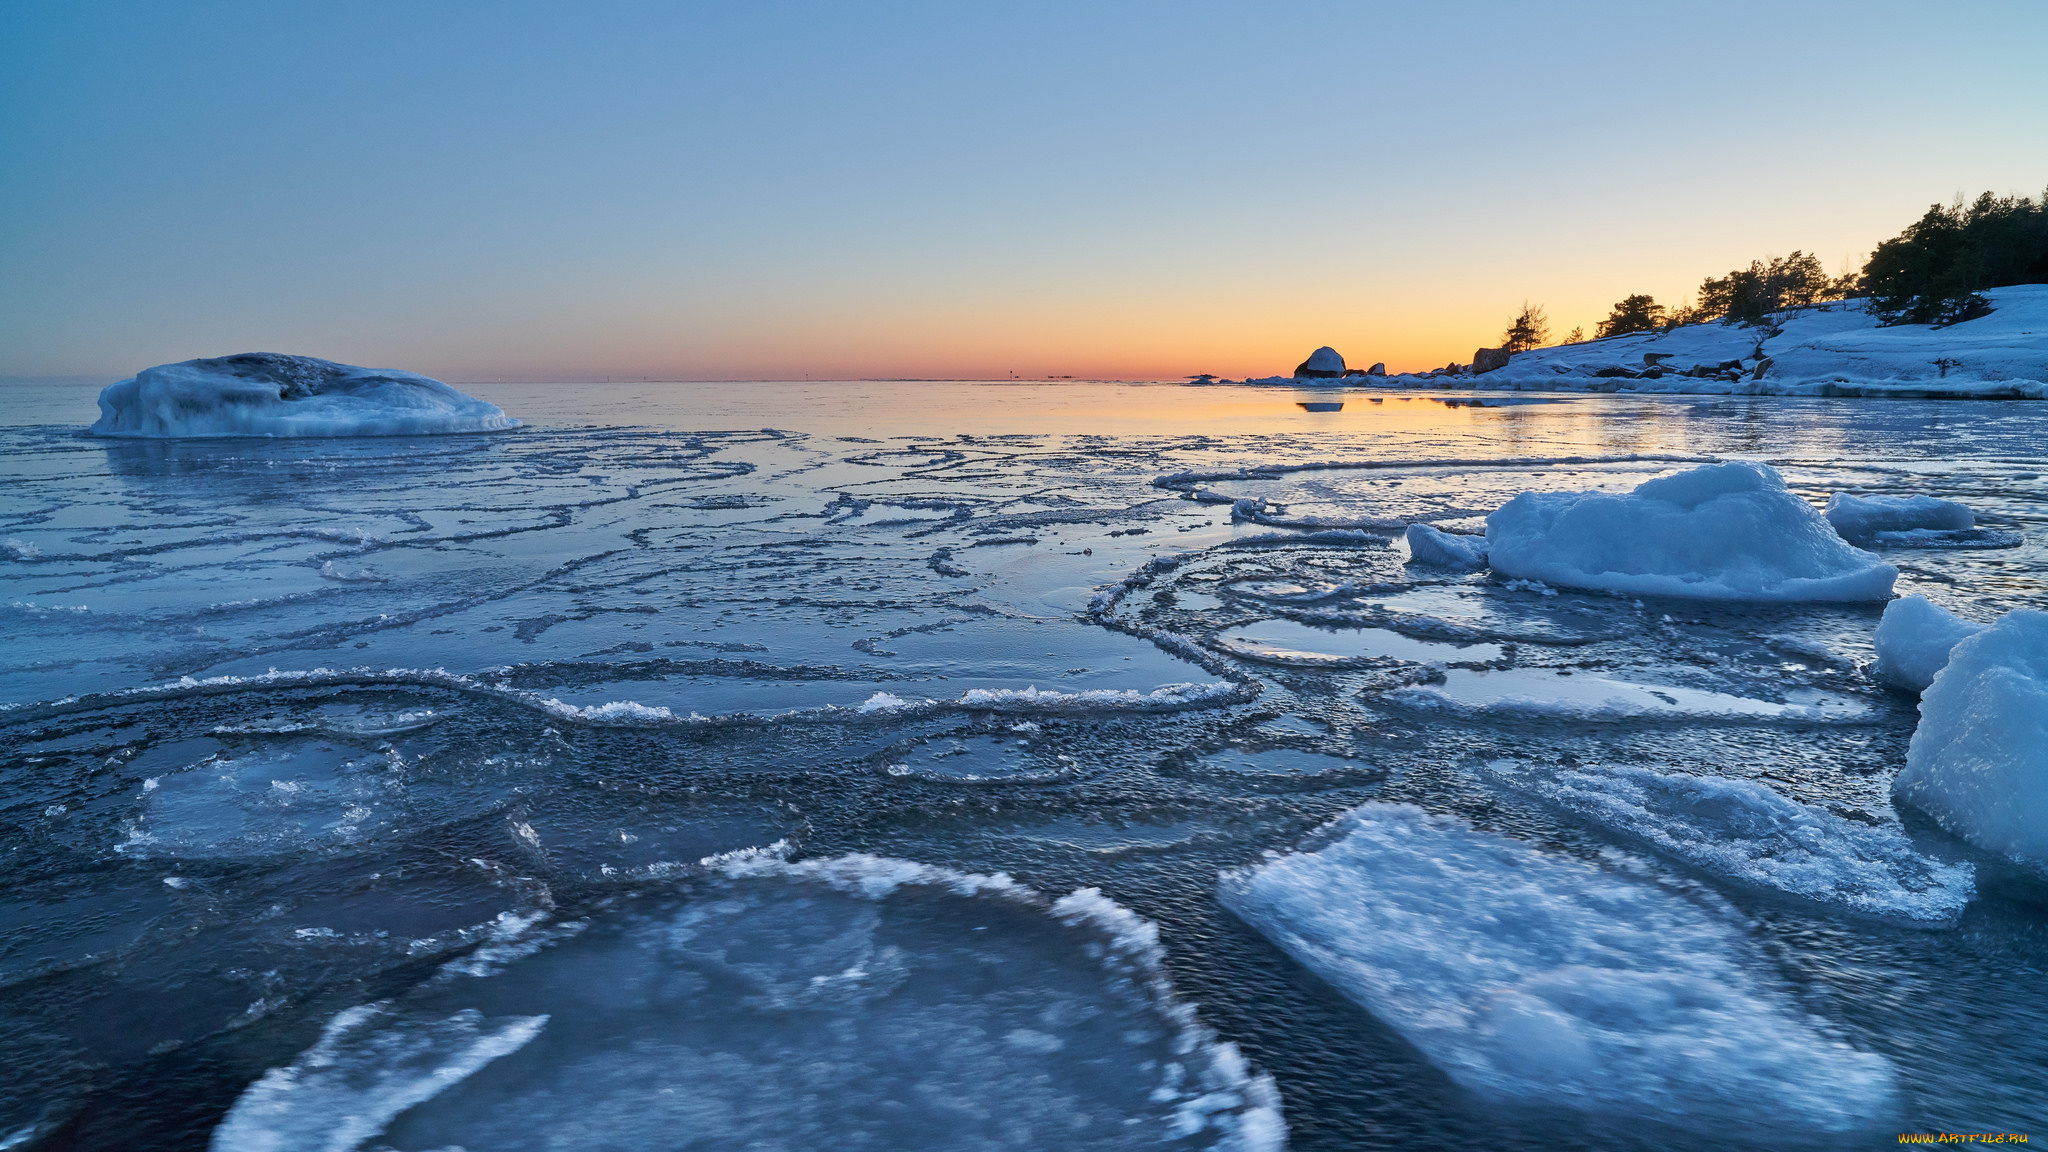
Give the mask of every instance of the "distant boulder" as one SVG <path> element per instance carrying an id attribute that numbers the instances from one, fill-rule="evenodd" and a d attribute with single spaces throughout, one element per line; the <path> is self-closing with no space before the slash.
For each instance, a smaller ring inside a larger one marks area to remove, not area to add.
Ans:
<path id="1" fill-rule="evenodd" d="M 1344 359 L 1332 348 L 1325 346 L 1317 349 L 1300 365 L 1296 368 L 1293 375 L 1297 379 L 1332 379 L 1341 377 L 1345 371 Z"/>
<path id="2" fill-rule="evenodd" d="M 1366 375 L 1383 377 L 1387 374 L 1384 362 L 1376 362 L 1371 367 L 1366 370 Z"/>
<path id="3" fill-rule="evenodd" d="M 1502 348 L 1479 348 L 1475 352 L 1471 368 L 1473 374 L 1480 374 L 1508 366 L 1512 354 L 1503 346 Z"/>

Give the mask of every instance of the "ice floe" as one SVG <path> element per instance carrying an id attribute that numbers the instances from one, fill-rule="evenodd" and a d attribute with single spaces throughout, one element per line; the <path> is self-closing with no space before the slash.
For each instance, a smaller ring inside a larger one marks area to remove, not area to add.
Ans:
<path id="1" fill-rule="evenodd" d="M 1982 847 L 2048 871 L 2048 613 L 2018 609 L 1985 629 L 1956 643 L 1920 700 L 1921 719 L 1910 742 L 1906 765 L 1894 782 L 1894 795 L 1934 817 L 1944 828 Z"/>
<path id="2" fill-rule="evenodd" d="M 534 1149 L 568 1147 L 1124 1148 L 1135 1144 L 1271 1152 L 1285 1143 L 1274 1086 L 1200 1025 L 1166 982 L 1156 928 L 1090 888 L 1050 902 L 1001 875 L 975 875 L 867 855 L 790 863 L 771 851 L 732 854 L 680 898 L 634 901 L 467 976 L 434 979 L 398 999 L 341 1013 L 311 1050 L 252 1084 L 213 1137 L 215 1152 L 352 1147 Z"/>
<path id="3" fill-rule="evenodd" d="M 1450 568 L 1471 570 L 1487 567 L 1488 544 L 1485 538 L 1451 534 L 1426 524 L 1414 523 L 1405 528 L 1405 539 L 1413 560 L 1418 563 Z"/>
<path id="4" fill-rule="evenodd" d="M 1791 1124 L 1821 1130 L 1851 1130 L 1881 1121 L 1893 1092 L 1893 1074 L 1886 1060 L 1832 1039 L 1757 973 L 1759 961 L 1733 926 L 1670 891 L 1473 829 L 1461 821 L 1404 805 L 1370 803 L 1343 817 L 1320 850 L 1294 853 L 1221 877 L 1224 903 L 1322 978 L 1393 1027 L 1458 1082 L 1485 1096 L 1619 1113 L 1705 1127 Z"/>
<path id="5" fill-rule="evenodd" d="M 1877 678 L 1900 689 L 1917 693 L 1924 692 L 1949 661 L 1951 650 L 1961 641 L 1983 630 L 1984 626 L 1958 617 L 1919 595 L 1909 595 L 1886 605 L 1874 636 L 1877 659 L 1871 670 Z"/>
<path id="6" fill-rule="evenodd" d="M 1379 695 L 1380 701 L 1412 707 L 1497 716 L 1607 722 L 1666 718 L 1687 719 L 1758 720 L 1828 723 L 1861 719 L 1869 713 L 1866 705 L 1845 696 L 1801 690 L 1792 701 L 1778 702 L 1679 686 L 1638 684 L 1568 670 L 1541 668 L 1486 670 L 1448 668 L 1440 681 L 1400 687 Z"/>
<path id="7" fill-rule="evenodd" d="M 381 436 L 487 432 L 520 426 L 497 406 L 466 394 L 440 381 L 405 371 L 362 368 L 308 357 L 269 353 L 253 353 L 155 366 L 103 390 L 98 400 L 101 416 L 91 427 L 92 434 L 109 437 L 190 438 L 250 436 L 275 437 Z"/>
<path id="8" fill-rule="evenodd" d="M 1967 530 L 1975 527 L 1974 513 L 1965 504 L 1918 494 L 1904 497 L 1864 496 L 1848 493 L 1837 493 L 1831 496 L 1824 510 L 1825 517 L 1841 536 L 1853 542 L 1872 540 L 1880 533 L 1922 530 L 1949 531 Z"/>
<path id="9" fill-rule="evenodd" d="M 1737 461 L 1705 466 L 1645 482 L 1626 494 L 1602 492 L 1524 492 L 1487 517 L 1488 558 L 1494 570 L 1510 577 L 1629 595 L 1748 601 L 1844 601 L 1889 599 L 1898 570 L 1844 541 L 1811 505 L 1789 491 L 1776 470 L 1764 464 Z"/>
<path id="10" fill-rule="evenodd" d="M 1661 772 L 1631 764 L 1583 768 L 1545 768 L 1498 760 L 1487 767 L 1495 779 L 1592 820 L 1694 866 L 1746 885 L 1771 889 L 1867 915 L 1933 926 L 1951 925 L 1974 894 L 1974 868 L 1932 860 L 1920 854 L 1896 824 L 1867 824 L 1791 800 L 1757 781 Z"/>

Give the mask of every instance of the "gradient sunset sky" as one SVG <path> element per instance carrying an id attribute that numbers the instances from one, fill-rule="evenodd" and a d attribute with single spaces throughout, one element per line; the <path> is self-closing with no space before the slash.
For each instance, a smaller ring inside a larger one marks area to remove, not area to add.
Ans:
<path id="1" fill-rule="evenodd" d="M 1283 374 L 1319 343 L 1399 371 L 1469 359 L 1525 300 L 1546 305 L 1556 333 L 1596 323 L 1624 293 L 1686 298 L 1704 275 L 1799 248 L 1836 271 L 1958 191 L 2039 194 L 2048 182 L 2048 3 L 2001 3 L 931 3 L 141 3 L 14 0 L 0 7 L 0 375 L 126 375 L 154 363 L 251 350 L 286 351 L 460 379 L 1109 376 Z"/>

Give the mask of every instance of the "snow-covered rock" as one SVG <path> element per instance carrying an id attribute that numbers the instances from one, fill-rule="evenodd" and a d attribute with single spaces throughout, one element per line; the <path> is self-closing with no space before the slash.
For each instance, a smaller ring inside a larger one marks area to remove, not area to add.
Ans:
<path id="1" fill-rule="evenodd" d="M 1769 1116 L 1828 1131 L 1858 1128 L 1883 1116 L 1894 1079 L 1886 1060 L 1825 1037 L 1770 981 L 1739 927 L 1660 887 L 1474 829 L 1461 821 L 1405 805 L 1367 803 L 1333 825 L 1334 839 L 1318 851 L 1293 853 L 1221 877 L 1222 902 L 1304 965 L 1393 1028 L 1460 1084 L 1484 1097 L 1609 1112 L 1716 1129 Z"/>
<path id="2" fill-rule="evenodd" d="M 186 438 L 246 436 L 283 437 L 375 436 L 487 432 L 520 426 L 499 408 L 437 380 L 404 371 L 361 368 L 308 357 L 269 353 L 251 353 L 156 366 L 105 388 L 99 397 L 100 417 L 89 430 L 97 436 L 115 437 Z"/>
<path id="3" fill-rule="evenodd" d="M 2048 870 L 2048 613 L 2020 609 L 1954 646 L 1947 663 L 1921 697 L 1919 724 L 1910 743 L 1906 766 L 1892 785 L 1895 797 L 1924 811 L 1951 832 L 1982 847 Z"/>
<path id="4" fill-rule="evenodd" d="M 1985 626 L 1961 619 L 1918 594 L 1897 599 L 1886 606 L 1875 633 L 1877 660 L 1871 671 L 1879 679 L 1898 688 L 1916 693 L 1924 692 L 1949 661 L 1952 649 L 1961 641 L 1982 631 Z"/>
<path id="5" fill-rule="evenodd" d="M 1646 482 L 1625 494 L 1602 492 L 1522 493 L 1487 517 L 1488 562 L 1508 577 L 1623 594 L 1748 601 L 1845 601 L 1889 599 L 1898 570 L 1843 541 L 1812 506 L 1788 490 L 1776 470 L 1758 463 L 1730 462 L 1704 466 Z"/>
<path id="6" fill-rule="evenodd" d="M 2022 285 L 1986 291 L 1995 310 L 1977 319 L 1941 328 L 1918 325 L 1881 326 L 1861 300 L 1825 305 L 1779 315 L 1776 328 L 1710 323 L 1543 348 L 1515 354 L 1506 365 L 1479 378 L 1436 376 L 1431 386 L 1513 390 L 1873 396 L 2048 397 L 2048 285 Z M 1393 376 L 1389 386 L 1414 386 L 1413 376 Z"/>
<path id="7" fill-rule="evenodd" d="M 1831 496 L 1824 512 L 1825 517 L 1843 538 L 1857 542 L 1872 540 L 1878 533 L 1922 530 L 1955 531 L 1975 528 L 1975 517 L 1970 508 L 1960 503 L 1917 494 L 1903 497 L 1863 496 L 1847 493 L 1837 493 Z"/>
<path id="8" fill-rule="evenodd" d="M 1345 361 L 1332 347 L 1324 346 L 1318 348 L 1303 362 L 1296 369 L 1293 377 L 1297 379 L 1336 378 L 1343 376 L 1345 372 Z"/>
<path id="9" fill-rule="evenodd" d="M 1487 566 L 1487 540 L 1483 537 L 1450 534 L 1424 523 L 1411 523 L 1405 530 L 1405 539 L 1414 562 L 1442 567 L 1471 570 Z"/>

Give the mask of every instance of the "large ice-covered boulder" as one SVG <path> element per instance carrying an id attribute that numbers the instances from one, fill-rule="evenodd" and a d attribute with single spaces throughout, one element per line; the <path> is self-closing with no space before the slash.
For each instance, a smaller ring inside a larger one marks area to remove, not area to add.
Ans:
<path id="1" fill-rule="evenodd" d="M 1487 518 L 1488 562 L 1503 575 L 1557 585 L 1635 595 L 1750 601 L 1852 601 L 1889 599 L 1898 570 L 1844 541 L 1811 505 L 1790 491 L 1774 468 L 1749 461 L 1704 466 L 1646 482 L 1625 494 L 1603 492 L 1521 493 Z"/>
<path id="2" fill-rule="evenodd" d="M 115 437 L 187 438 L 247 436 L 284 437 L 372 436 L 487 432 L 519 427 L 499 407 L 466 394 L 441 381 L 408 372 L 357 367 L 309 357 L 270 353 L 250 353 L 156 366 L 105 388 L 98 399 L 102 417 L 89 429 L 94 435 Z"/>
<path id="3" fill-rule="evenodd" d="M 1874 539 L 1878 533 L 1920 530 L 1955 531 L 1972 529 L 1976 523 L 1971 508 L 1958 502 L 1922 495 L 1900 497 L 1862 496 L 1837 492 L 1830 499 L 1824 511 L 1825 517 L 1844 538 L 1859 542 Z"/>
<path id="4" fill-rule="evenodd" d="M 1957 617 L 1918 594 L 1892 601 L 1885 609 L 1875 633 L 1877 660 L 1871 671 L 1879 679 L 1898 688 L 1916 693 L 1924 692 L 1949 661 L 1951 650 L 1961 641 L 1983 630 L 1983 626 Z"/>
<path id="5" fill-rule="evenodd" d="M 1921 697 L 1921 719 L 1909 746 L 1906 766 L 1892 785 L 1895 797 L 1929 814 L 1947 830 L 1980 846 L 2048 870 L 2048 613 L 2020 609 L 1954 646 L 1947 663 Z"/>
<path id="6" fill-rule="evenodd" d="M 1342 377 L 1346 371 L 1344 359 L 1332 347 L 1324 346 L 1318 348 L 1295 369 L 1293 376 L 1298 379 L 1321 379 Z"/>

